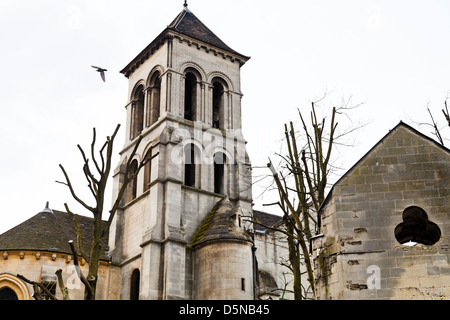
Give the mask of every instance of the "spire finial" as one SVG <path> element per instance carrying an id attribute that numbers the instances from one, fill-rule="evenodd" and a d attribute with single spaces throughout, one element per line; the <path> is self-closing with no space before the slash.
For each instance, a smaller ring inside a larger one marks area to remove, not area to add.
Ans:
<path id="1" fill-rule="evenodd" d="M 52 209 L 50 209 L 48 200 L 46 203 L 45 209 L 41 212 L 46 213 L 53 213 Z"/>
<path id="2" fill-rule="evenodd" d="M 186 9 L 188 5 L 187 3 L 187 0 L 185 0 L 184 3 L 183 7 L 184 6 Z"/>

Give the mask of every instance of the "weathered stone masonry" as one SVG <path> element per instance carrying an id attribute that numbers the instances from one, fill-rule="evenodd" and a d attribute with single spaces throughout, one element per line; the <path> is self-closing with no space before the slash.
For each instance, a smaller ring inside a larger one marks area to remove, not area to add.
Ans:
<path id="1" fill-rule="evenodd" d="M 450 151 L 402 122 L 392 130 L 335 184 L 320 211 L 321 234 L 312 241 L 312 249 L 315 260 L 316 275 L 318 282 L 316 295 L 320 299 L 448 299 L 450 295 L 450 219 Z M 398 242 L 395 235 L 396 228 L 412 211 L 415 215 L 420 208 L 427 214 L 422 218 L 438 225 L 440 234 L 434 234 L 439 240 L 431 245 L 418 244 L 414 246 L 407 246 Z"/>

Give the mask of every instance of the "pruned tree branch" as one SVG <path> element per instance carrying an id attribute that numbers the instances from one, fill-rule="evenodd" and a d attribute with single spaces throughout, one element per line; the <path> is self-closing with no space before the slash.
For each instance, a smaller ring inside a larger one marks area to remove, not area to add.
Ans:
<path id="1" fill-rule="evenodd" d="M 89 159 L 81 146 L 77 145 L 83 160 L 83 173 L 88 183 L 88 187 L 95 200 L 95 206 L 91 206 L 78 196 L 65 169 L 61 164 L 59 165 L 65 178 L 65 182 L 55 181 L 68 187 L 73 198 L 86 209 L 91 212 L 94 218 L 92 240 L 88 253 L 83 249 L 82 238 L 81 229 L 76 215 L 71 211 L 66 202 L 64 205 L 67 213 L 72 216 L 77 234 L 76 242 L 81 256 L 89 264 L 89 269 L 87 277 L 82 274 L 78 264 L 78 253 L 72 241 L 69 243 L 74 254 L 74 262 L 78 276 L 85 287 L 85 299 L 90 300 L 95 299 L 96 287 L 98 276 L 99 263 L 104 247 L 102 240 L 103 236 L 109 232 L 110 226 L 119 207 L 128 185 L 132 181 L 136 178 L 140 171 L 145 165 L 159 154 L 149 156 L 153 148 L 149 149 L 143 160 L 139 162 L 135 172 L 131 172 L 131 166 L 140 145 L 144 136 L 139 136 L 130 155 L 125 167 L 125 178 L 115 199 L 105 223 L 102 218 L 104 209 L 105 193 L 108 180 L 112 166 L 111 162 L 113 155 L 113 146 L 115 138 L 121 125 L 118 123 L 112 135 L 107 137 L 105 142 L 101 147 L 99 151 L 99 161 L 96 156 L 95 147 L 97 140 L 97 135 L 95 127 L 93 130 L 93 137 L 90 146 L 90 153 L 91 159 Z M 92 162 L 95 169 L 91 169 L 90 165 Z"/>
<path id="2" fill-rule="evenodd" d="M 439 129 L 429 108 L 427 108 L 429 114 L 432 122 L 432 124 L 431 124 L 434 129 L 434 133 L 438 139 L 441 144 L 444 145 L 444 142 Z M 444 116 L 446 116 L 445 113 L 444 111 Z"/>
<path id="3" fill-rule="evenodd" d="M 319 117 L 317 102 L 312 102 L 309 117 L 305 117 L 304 113 L 298 109 L 301 129 L 297 133 L 292 121 L 284 126 L 284 133 L 285 151 L 278 155 L 280 160 L 279 166 L 281 170 L 277 173 L 270 159 L 268 165 L 279 196 L 279 201 L 269 204 L 279 206 L 283 213 L 283 227 L 263 225 L 267 229 L 277 231 L 286 236 L 289 252 L 289 268 L 294 274 L 293 287 L 295 300 L 307 298 L 307 294 L 315 294 L 315 283 L 314 268 L 309 250 L 309 242 L 312 237 L 318 221 L 314 216 L 319 210 L 325 198 L 325 193 L 329 184 L 328 179 L 334 167 L 334 150 L 337 145 L 342 145 L 342 138 L 357 129 L 350 127 L 342 132 L 338 131 L 338 117 L 344 115 L 348 117 L 346 112 L 357 107 L 351 106 L 351 99 L 343 101 L 340 108 L 333 107 L 328 116 Z M 301 275 L 306 275 L 308 286 L 302 283 Z M 259 220 L 253 223 L 261 224 Z M 319 101 L 325 99 L 325 95 Z"/>
<path id="4" fill-rule="evenodd" d="M 55 295 L 52 294 L 47 288 L 44 284 L 30 280 L 22 275 L 18 274 L 16 276 L 23 281 L 32 285 L 34 290 L 34 292 L 33 297 L 37 300 L 44 300 L 44 295 L 43 297 L 42 292 L 44 292 L 47 297 L 52 300 L 58 300 Z"/>
<path id="5" fill-rule="evenodd" d="M 56 274 L 59 287 L 61 292 L 63 296 L 63 300 L 70 300 L 69 296 L 68 289 L 64 284 L 63 278 L 62 275 L 62 270 L 60 269 L 58 269 L 55 274 Z"/>
<path id="6" fill-rule="evenodd" d="M 96 209 L 88 205 L 82 200 L 79 198 L 75 192 L 70 180 L 70 179 L 66 171 L 62 165 L 60 164 L 59 166 L 61 169 L 63 173 L 66 180 L 66 183 L 57 181 L 55 182 L 60 183 L 66 185 L 69 189 L 72 196 L 75 200 L 85 208 L 90 211 L 90 212 L 95 213 Z"/>
<path id="7" fill-rule="evenodd" d="M 91 301 L 93 292 L 91 285 L 84 275 L 82 274 L 81 269 L 79 266 L 78 258 L 78 254 L 76 250 L 72 240 L 70 240 L 69 243 L 73 256 L 74 264 L 77 274 L 82 283 L 85 285 L 86 293 L 86 299 Z"/>
<path id="8" fill-rule="evenodd" d="M 442 109 L 442 111 L 447 122 L 449 127 L 450 127 L 450 116 L 447 104 L 447 101 L 445 101 L 444 104 L 444 109 Z"/>
<path id="9" fill-rule="evenodd" d="M 64 203 L 65 208 L 67 213 L 69 213 L 72 217 L 76 231 L 77 235 L 77 245 L 80 252 L 80 254 L 83 258 L 89 265 L 90 261 L 89 257 L 85 252 L 82 245 L 82 235 L 80 226 L 78 222 L 77 216 L 70 210 L 67 204 L 68 203 Z"/>

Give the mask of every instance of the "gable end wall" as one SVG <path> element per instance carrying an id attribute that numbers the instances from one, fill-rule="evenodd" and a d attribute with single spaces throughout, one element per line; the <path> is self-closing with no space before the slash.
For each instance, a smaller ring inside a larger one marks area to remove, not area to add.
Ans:
<path id="1" fill-rule="evenodd" d="M 323 236 L 313 241 L 313 252 L 318 280 L 317 295 L 319 299 L 450 299 L 450 218 L 450 154 L 448 150 L 439 146 L 405 126 L 397 126 L 334 186 L 331 196 L 322 210 L 321 215 Z M 441 239 L 435 244 L 431 246 L 418 245 L 414 247 L 403 246 L 395 240 L 394 229 L 402 220 L 402 213 L 408 206 L 420 206 L 427 212 L 429 220 L 435 222 L 441 230 Z"/>

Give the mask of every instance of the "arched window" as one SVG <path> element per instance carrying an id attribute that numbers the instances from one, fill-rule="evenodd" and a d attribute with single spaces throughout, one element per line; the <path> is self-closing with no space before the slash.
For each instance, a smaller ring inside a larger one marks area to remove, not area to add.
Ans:
<path id="1" fill-rule="evenodd" d="M 140 135 L 143 130 L 144 118 L 144 88 L 141 84 L 135 91 L 134 93 L 131 112 L 131 127 L 130 138 L 131 140 L 135 138 Z"/>
<path id="2" fill-rule="evenodd" d="M 194 144 L 189 144 L 184 147 L 185 160 L 185 171 L 184 173 L 185 177 L 184 181 L 186 186 L 188 186 L 195 187 L 196 177 L 196 165 L 195 152 L 195 148 Z"/>
<path id="3" fill-rule="evenodd" d="M 197 94 L 197 77 L 191 72 L 187 72 L 185 76 L 185 88 L 184 115 L 184 119 L 190 120 L 192 121 L 196 120 L 196 116 Z"/>
<path id="4" fill-rule="evenodd" d="M 421 208 L 416 206 L 412 206 L 405 209 L 402 214 L 403 222 L 396 226 L 394 233 L 398 242 L 404 245 L 413 246 L 419 243 L 425 245 L 432 245 L 439 241 L 441 234 L 440 229 L 437 224 L 428 220 L 428 214 Z"/>
<path id="5" fill-rule="evenodd" d="M 223 194 L 225 193 L 225 173 L 226 157 L 223 153 L 219 152 L 214 155 L 214 193 Z"/>
<path id="6" fill-rule="evenodd" d="M 5 300 L 18 300 L 18 297 L 15 291 L 8 287 L 4 287 L 0 288 L 0 301 Z"/>
<path id="7" fill-rule="evenodd" d="M 212 122 L 213 128 L 222 129 L 224 129 L 224 87 L 219 81 L 215 81 L 214 83 L 213 81 L 213 107 Z"/>
<path id="8" fill-rule="evenodd" d="M 149 97 L 148 98 L 149 102 L 147 107 L 146 126 L 148 127 L 152 125 L 157 122 L 160 116 L 160 99 L 161 81 L 159 72 L 155 72 L 152 77 L 150 81 Z"/>
<path id="9" fill-rule="evenodd" d="M 139 269 L 135 269 L 132 273 L 131 277 L 130 290 L 130 300 L 139 300 L 139 294 L 140 288 L 139 290 L 140 284 L 140 273 Z"/>
<path id="10" fill-rule="evenodd" d="M 0 273 L 0 300 L 29 300 L 31 296 L 28 289 L 27 285 L 20 279 L 13 275 L 8 273 Z M 43 268 L 46 266 L 42 266 Z"/>
<path id="11" fill-rule="evenodd" d="M 146 165 L 144 167 L 144 179 L 143 190 L 144 192 L 148 190 L 149 190 L 150 186 L 149 185 L 151 181 L 151 167 L 152 165 L 151 160 L 152 154 L 152 150 L 150 149 L 147 153 L 145 159 L 145 161 L 147 161 Z"/>
<path id="12" fill-rule="evenodd" d="M 127 187 L 126 198 L 126 202 L 129 202 L 136 198 L 137 194 L 137 177 L 130 181 Z M 131 162 L 130 168 L 128 174 L 128 178 L 129 178 L 137 172 L 138 164 L 138 163 L 136 159 Z"/>

